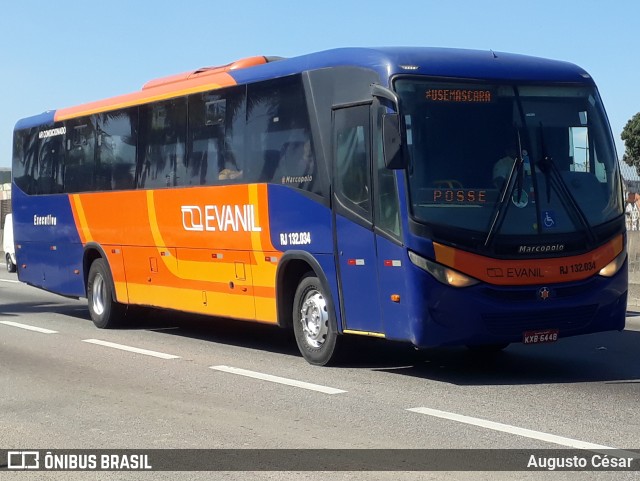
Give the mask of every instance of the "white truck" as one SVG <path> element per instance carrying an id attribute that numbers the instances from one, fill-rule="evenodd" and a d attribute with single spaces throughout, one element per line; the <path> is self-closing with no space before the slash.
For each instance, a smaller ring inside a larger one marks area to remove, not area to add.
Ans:
<path id="1" fill-rule="evenodd" d="M 5 219 L 4 227 L 3 244 L 3 250 L 5 254 L 6 266 L 8 272 L 16 272 L 16 262 L 13 229 L 12 214 L 8 214 Z"/>

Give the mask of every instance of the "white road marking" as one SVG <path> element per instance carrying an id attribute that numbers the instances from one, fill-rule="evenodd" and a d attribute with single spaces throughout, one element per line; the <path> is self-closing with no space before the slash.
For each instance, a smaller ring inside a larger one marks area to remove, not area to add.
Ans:
<path id="1" fill-rule="evenodd" d="M 181 356 L 177 356 L 160 352 L 138 348 L 96 339 L 86 339 L 82 341 L 93 344 L 94 344 L 126 351 L 164 359 L 177 359 Z"/>
<path id="2" fill-rule="evenodd" d="M 409 411 L 458 422 L 477 426 L 493 430 L 517 435 L 529 438 L 573 448 L 599 452 L 603 451 L 610 455 L 638 458 L 640 454 L 611 447 L 582 441 L 510 425 L 467 416 L 449 412 L 423 407 L 406 409 Z"/>
<path id="3" fill-rule="evenodd" d="M 1 324 L 3 324 L 23 329 L 42 333 L 47 334 L 54 334 L 58 332 L 53 330 L 23 324 L 10 321 L 0 321 Z"/>
<path id="4" fill-rule="evenodd" d="M 4 279 L 0 279 L 0 282 L 4 282 L 11 283 L 19 284 L 20 282 L 20 281 Z"/>
<path id="5" fill-rule="evenodd" d="M 219 366 L 210 366 L 210 369 L 239 375 L 286 385 L 320 392 L 327 394 L 334 394 L 345 393 L 346 391 L 325 386 L 299 381 L 257 372 L 221 365 Z"/>

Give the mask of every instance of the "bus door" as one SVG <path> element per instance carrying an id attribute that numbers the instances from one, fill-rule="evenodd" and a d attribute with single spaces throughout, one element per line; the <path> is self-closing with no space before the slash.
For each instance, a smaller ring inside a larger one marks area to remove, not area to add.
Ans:
<path id="1" fill-rule="evenodd" d="M 333 147 L 334 211 L 339 285 L 341 296 L 340 302 L 343 325 L 343 329 L 376 333 L 382 333 L 383 329 L 379 303 L 378 277 L 375 234 L 373 229 L 370 106 L 365 104 L 351 107 L 340 108 L 333 110 Z"/>

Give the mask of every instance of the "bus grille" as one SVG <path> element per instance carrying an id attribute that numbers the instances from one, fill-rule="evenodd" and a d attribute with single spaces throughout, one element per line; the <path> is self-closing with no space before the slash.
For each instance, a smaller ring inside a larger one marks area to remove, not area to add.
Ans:
<path id="1" fill-rule="evenodd" d="M 597 305 L 588 305 L 579 307 L 548 309 L 535 312 L 528 311 L 522 312 L 487 314 L 483 314 L 482 318 L 489 332 L 493 334 L 514 336 L 521 335 L 524 331 L 550 329 L 558 329 L 562 332 L 568 332 L 582 328 L 590 324 L 597 310 Z"/>
<path id="2" fill-rule="evenodd" d="M 486 288 L 482 290 L 484 295 L 500 301 L 511 301 L 515 302 L 528 301 L 536 301 L 539 289 L 538 285 L 534 287 L 528 286 L 524 288 L 502 289 Z M 594 289 L 592 283 L 588 282 L 583 284 L 559 287 L 553 286 L 553 298 L 568 298 L 580 295 Z"/>

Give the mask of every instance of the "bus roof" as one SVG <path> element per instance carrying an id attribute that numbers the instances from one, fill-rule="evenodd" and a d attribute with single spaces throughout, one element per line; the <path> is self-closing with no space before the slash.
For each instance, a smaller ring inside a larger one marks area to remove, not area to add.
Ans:
<path id="1" fill-rule="evenodd" d="M 219 67 L 209 67 L 150 81 L 139 91 L 73 107 L 48 112 L 18 121 L 14 129 L 18 130 L 97 113 L 229 86 L 248 83 L 300 73 L 304 71 L 341 66 L 360 67 L 376 71 L 382 79 L 388 79 L 397 74 L 410 74 L 440 77 L 511 81 L 576 83 L 593 83 L 589 74 L 579 67 L 567 62 L 509 53 L 462 49 L 419 47 L 383 47 L 379 48 L 343 48 L 324 51 L 286 59 L 275 57 L 252 57 Z"/>

